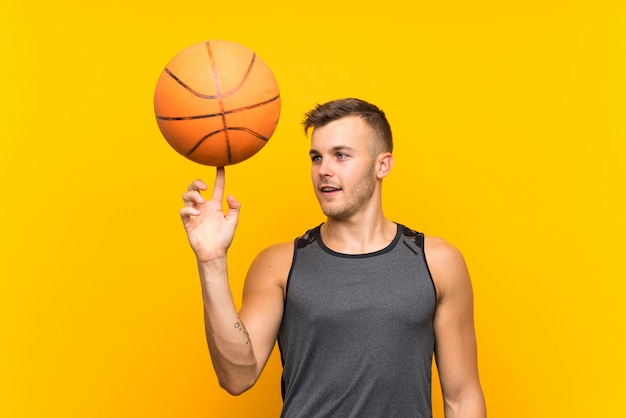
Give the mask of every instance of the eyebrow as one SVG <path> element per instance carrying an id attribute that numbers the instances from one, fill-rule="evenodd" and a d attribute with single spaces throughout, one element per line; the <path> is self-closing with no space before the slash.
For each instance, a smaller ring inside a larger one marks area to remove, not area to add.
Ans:
<path id="1" fill-rule="evenodd" d="M 336 152 L 345 150 L 354 151 L 354 148 L 351 147 L 346 145 L 338 145 L 331 148 L 331 152 Z M 310 155 L 316 154 L 320 154 L 320 152 L 314 149 L 311 149 L 309 152 Z"/>

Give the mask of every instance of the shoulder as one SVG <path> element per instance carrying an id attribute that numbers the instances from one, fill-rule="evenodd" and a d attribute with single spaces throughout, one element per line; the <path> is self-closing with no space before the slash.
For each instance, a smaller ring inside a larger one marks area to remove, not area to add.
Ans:
<path id="1" fill-rule="evenodd" d="M 269 269 L 285 268 L 286 265 L 290 266 L 292 260 L 294 249 L 294 241 L 289 242 L 283 242 L 274 244 L 260 251 L 253 262 L 253 266 L 258 265 L 258 267 L 262 267 Z"/>
<path id="2" fill-rule="evenodd" d="M 260 251 L 255 258 L 249 268 L 246 280 L 246 287 L 253 290 L 259 286 L 264 286 L 278 287 L 284 290 L 286 285 L 287 277 L 290 270 L 293 257 L 294 246 L 294 242 L 285 242 L 272 245 Z"/>
<path id="3" fill-rule="evenodd" d="M 427 236 L 424 236 L 424 248 L 426 255 L 429 259 L 429 263 L 432 262 L 436 264 L 445 263 L 443 264 L 464 262 L 463 256 L 459 249 L 441 237 Z"/>
<path id="4" fill-rule="evenodd" d="M 292 257 L 294 249 L 294 244 L 293 240 L 288 242 L 284 242 L 276 243 L 260 251 L 257 257 L 267 261 L 275 261 L 282 260 L 286 258 L 290 259 Z"/>
<path id="5" fill-rule="evenodd" d="M 291 266 L 294 254 L 296 248 L 301 248 L 315 241 L 319 235 L 320 224 L 318 226 L 308 230 L 302 235 L 291 241 L 285 242 L 280 242 L 272 245 L 260 251 L 253 262 L 252 267 L 259 265 L 269 269 L 278 268 L 287 269 L 287 273 Z"/>
<path id="6" fill-rule="evenodd" d="M 314 240 L 319 228 L 319 226 L 308 231 L 303 235 L 291 241 L 277 243 L 265 248 L 259 252 L 251 264 L 246 281 L 254 283 L 258 282 L 262 282 L 266 284 L 273 283 L 284 289 L 286 285 L 287 278 L 292 265 L 295 250 L 296 246 L 301 247 Z"/>
<path id="7" fill-rule="evenodd" d="M 460 250 L 444 239 L 440 237 L 425 236 L 424 243 L 424 251 L 427 262 L 440 299 L 451 291 L 465 288 L 469 283 L 470 279 L 465 260 Z"/>

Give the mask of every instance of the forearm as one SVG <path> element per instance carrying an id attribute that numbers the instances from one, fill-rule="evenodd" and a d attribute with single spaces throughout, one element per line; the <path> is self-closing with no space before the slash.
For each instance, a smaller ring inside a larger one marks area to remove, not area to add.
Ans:
<path id="1" fill-rule="evenodd" d="M 226 257 L 209 263 L 199 263 L 198 266 L 201 280 L 206 338 L 213 365 L 221 386 L 231 394 L 240 394 L 253 385 L 257 377 L 256 361 L 249 336 L 237 313 L 232 294 L 228 281 Z"/>

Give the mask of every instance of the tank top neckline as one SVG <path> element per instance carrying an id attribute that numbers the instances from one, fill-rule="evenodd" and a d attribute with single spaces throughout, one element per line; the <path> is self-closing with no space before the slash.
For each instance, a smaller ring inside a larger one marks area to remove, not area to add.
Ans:
<path id="1" fill-rule="evenodd" d="M 395 236 L 389 244 L 383 248 L 372 252 L 357 254 L 341 253 L 327 247 L 321 236 L 321 227 L 323 223 L 317 226 L 313 231 L 318 245 L 324 252 L 330 255 L 343 258 L 349 258 L 353 259 L 374 257 L 383 255 L 393 250 L 400 240 L 402 233 L 402 225 L 394 222 L 396 225 L 396 231 Z"/>

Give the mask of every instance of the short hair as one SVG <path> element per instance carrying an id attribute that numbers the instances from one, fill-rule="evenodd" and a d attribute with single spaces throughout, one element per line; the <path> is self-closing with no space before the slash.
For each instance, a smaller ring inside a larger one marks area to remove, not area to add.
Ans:
<path id="1" fill-rule="evenodd" d="M 379 137 L 384 152 L 393 152 L 393 142 L 391 128 L 389 123 L 383 111 L 375 105 L 359 99 L 353 98 L 345 98 L 331 101 L 323 104 L 319 104 L 313 109 L 306 113 L 302 123 L 306 135 L 310 129 L 322 127 L 333 121 L 349 116 L 358 116 L 363 119 L 366 123 Z"/>

